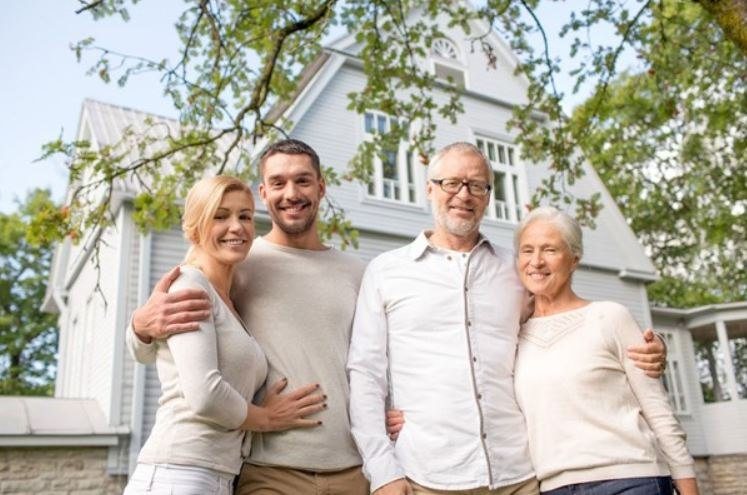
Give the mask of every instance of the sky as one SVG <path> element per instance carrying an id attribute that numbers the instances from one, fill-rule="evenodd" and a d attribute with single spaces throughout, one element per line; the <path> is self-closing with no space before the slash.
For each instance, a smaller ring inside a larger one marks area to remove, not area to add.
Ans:
<path id="1" fill-rule="evenodd" d="M 173 26 L 184 2 L 173 0 L 143 1 L 130 9 L 131 21 L 125 24 L 120 18 L 94 21 L 89 14 L 74 14 L 79 2 L 68 0 L 4 0 L 0 24 L 0 67 L 5 73 L 0 76 L 0 212 L 9 213 L 17 208 L 16 199 L 23 199 L 28 191 L 36 187 L 50 187 L 56 200 L 62 200 L 68 176 L 62 158 L 34 162 L 41 154 L 41 145 L 62 135 L 67 140 L 75 137 L 82 102 L 86 97 L 168 116 L 175 115 L 169 100 L 162 95 L 158 78 L 151 75 L 135 77 L 122 89 L 114 83 L 106 85 L 96 76 L 86 76 L 86 70 L 96 59 L 91 55 L 85 55 L 81 63 L 77 63 L 69 44 L 92 35 L 99 45 L 133 54 L 147 54 L 152 57 L 174 59 L 178 49 L 178 38 Z"/>
<path id="2" fill-rule="evenodd" d="M 22 200 L 30 190 L 36 187 L 51 188 L 55 200 L 62 200 L 67 181 L 67 175 L 63 159 L 58 157 L 39 162 L 42 144 L 61 136 L 68 141 L 75 137 L 82 102 L 86 97 L 161 115 L 176 116 L 170 101 L 164 96 L 157 76 L 149 74 L 133 77 L 124 88 L 115 83 L 105 84 L 96 76 L 86 76 L 86 71 L 96 60 L 93 54 L 84 54 L 81 64 L 77 62 L 69 45 L 89 36 L 94 37 L 97 45 L 128 54 L 143 55 L 155 60 L 167 58 L 173 61 L 178 55 L 179 41 L 173 25 L 184 5 L 182 0 L 143 1 L 129 8 L 131 19 L 127 24 L 119 18 L 94 21 L 88 13 L 74 14 L 79 2 L 71 0 L 4 0 L 0 24 L 0 66 L 4 72 L 0 78 L 0 212 L 8 213 L 16 209 L 18 200 Z M 542 17 L 549 32 L 556 31 L 563 17 L 554 12 Z M 567 49 L 567 43 L 554 41 L 550 48 L 559 53 Z M 569 94 L 570 79 L 559 80 L 560 89 Z M 581 100 L 581 95 L 566 101 L 567 108 Z"/>

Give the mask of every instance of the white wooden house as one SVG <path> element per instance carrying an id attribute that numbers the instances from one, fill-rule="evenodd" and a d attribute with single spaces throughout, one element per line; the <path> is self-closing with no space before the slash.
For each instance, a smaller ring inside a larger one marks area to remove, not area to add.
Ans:
<path id="1" fill-rule="evenodd" d="M 139 449 L 152 426 L 160 389 L 155 369 L 134 363 L 124 348 L 124 332 L 130 312 L 146 298 L 158 277 L 181 260 L 186 249 L 180 230 L 142 234 L 133 226 L 131 200 L 134 192 L 124 185 L 115 198 L 116 226 L 100 233 L 104 242 L 101 252 L 102 277 L 99 282 L 107 304 L 93 291 L 98 276 L 90 261 L 91 246 L 62 243 L 57 250 L 45 310 L 59 312 L 60 342 L 56 397 L 94 400 L 111 431 L 117 432 L 119 441 L 107 448 L 107 468 L 110 475 L 127 474 L 133 467 Z M 470 50 L 464 33 L 457 27 L 449 28 L 441 18 L 443 37 L 435 46 L 426 64 L 439 76 L 450 75 L 464 84 L 463 111 L 455 125 L 442 119 L 438 123 L 436 148 L 457 140 L 477 143 L 489 157 L 497 175 L 482 231 L 494 242 L 510 247 L 514 228 L 532 192 L 548 172 L 547 165 L 523 163 L 515 146 L 515 135 L 505 128 L 513 107 L 525 101 L 527 82 L 513 73 L 517 60 L 503 41 L 493 34 L 487 39 L 498 57 L 494 68 L 487 66 L 484 55 Z M 666 382 L 688 433 L 691 450 L 701 459 L 702 482 L 717 487 L 719 482 L 706 479 L 719 457 L 741 464 L 741 472 L 747 471 L 747 405 L 743 375 L 738 382 L 726 352 L 716 364 L 724 369 L 729 400 L 705 405 L 692 341 L 714 324 L 720 345 L 729 345 L 729 336 L 744 338 L 747 307 L 740 305 L 691 311 L 654 310 L 655 321 L 669 335 L 671 360 Z M 305 72 L 302 86 L 296 98 L 277 108 L 277 116 L 293 123 L 288 134 L 316 148 L 323 162 L 343 171 L 359 143 L 390 124 L 389 117 L 373 109 L 361 116 L 347 109 L 347 94 L 363 87 L 364 79 L 353 35 L 334 42 Z M 403 146 L 384 163 L 377 159 L 372 184 L 344 183 L 327 191 L 360 232 L 360 246 L 355 253 L 365 260 L 408 242 L 432 222 L 430 208 L 425 196 L 425 171 Z M 585 230 L 585 257 L 574 279 L 575 289 L 585 298 L 616 300 L 629 308 L 643 327 L 653 322 L 644 284 L 657 278 L 654 267 L 594 171 L 587 166 L 587 173 L 572 189 L 582 197 L 600 191 L 604 205 L 595 230 Z M 86 99 L 82 107 L 78 135 L 98 147 L 115 142 L 128 126 L 142 129 L 146 113 Z M 260 232 L 268 227 L 267 214 L 258 204 Z M 172 126 L 177 123 L 154 116 Z"/>

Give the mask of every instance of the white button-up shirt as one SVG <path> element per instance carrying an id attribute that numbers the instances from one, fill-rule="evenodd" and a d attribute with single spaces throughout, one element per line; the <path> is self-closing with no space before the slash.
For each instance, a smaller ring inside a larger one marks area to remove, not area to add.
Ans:
<path id="1" fill-rule="evenodd" d="M 529 456 L 525 423 L 514 396 L 513 371 L 520 317 L 525 292 L 515 271 L 512 254 L 482 238 L 470 253 L 461 253 L 443 250 L 430 245 L 426 233 L 422 233 L 414 242 L 402 248 L 382 254 L 372 261 L 365 272 L 359 294 L 348 361 L 351 388 L 350 409 L 352 432 L 364 460 L 364 472 L 370 480 L 372 491 L 389 482 L 405 476 L 425 486 L 446 490 L 507 486 L 530 478 L 534 475 Z M 405 424 L 395 444 L 389 441 L 385 428 L 385 410 L 388 406 L 404 410 Z"/>

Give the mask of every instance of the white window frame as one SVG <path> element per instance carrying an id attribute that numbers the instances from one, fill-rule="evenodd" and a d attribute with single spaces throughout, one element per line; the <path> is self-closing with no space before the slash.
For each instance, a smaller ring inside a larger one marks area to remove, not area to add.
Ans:
<path id="1" fill-rule="evenodd" d="M 406 205 L 420 205 L 421 198 L 418 183 L 414 153 L 409 151 L 406 141 L 401 141 L 396 152 L 395 158 L 396 162 L 397 177 L 393 179 L 384 177 L 384 164 L 378 154 L 373 159 L 373 173 L 372 180 L 366 189 L 366 197 Z M 371 141 L 376 133 L 389 131 L 392 122 L 395 118 L 380 111 L 368 110 L 363 113 L 362 126 L 363 134 L 365 140 Z M 367 121 L 370 116 L 373 120 L 372 133 L 367 127 Z M 385 122 L 384 131 L 379 131 L 381 121 Z"/>
<path id="2" fill-rule="evenodd" d="M 435 76 L 436 72 L 436 64 L 440 64 L 448 68 L 459 71 L 463 74 L 464 89 L 469 89 L 469 80 L 467 68 L 464 62 L 464 57 L 459 47 L 449 39 L 444 37 L 443 38 L 439 38 L 433 43 L 438 42 L 443 43 L 451 47 L 454 53 L 454 57 L 446 57 L 439 53 L 437 53 L 435 49 L 431 48 L 430 67 L 431 71 Z M 442 82 L 445 84 L 454 84 L 445 79 L 437 78 L 437 80 Z"/>
<path id="3" fill-rule="evenodd" d="M 658 331 L 664 338 L 667 348 L 667 364 L 662 378 L 671 405 L 676 414 L 685 415 L 690 414 L 689 404 L 691 399 L 688 397 L 683 365 L 683 359 L 680 350 L 680 344 L 678 332 L 666 331 Z"/>
<path id="4" fill-rule="evenodd" d="M 494 173 L 494 179 L 490 193 L 490 199 L 486 217 L 494 220 L 511 223 L 518 223 L 525 213 L 524 206 L 528 201 L 524 178 L 525 174 L 524 167 L 519 158 L 518 148 L 507 141 L 477 134 L 475 138 L 475 143 L 483 152 L 490 163 Z M 500 200 L 495 197 L 499 191 L 496 185 L 502 176 L 502 190 L 504 199 Z"/>

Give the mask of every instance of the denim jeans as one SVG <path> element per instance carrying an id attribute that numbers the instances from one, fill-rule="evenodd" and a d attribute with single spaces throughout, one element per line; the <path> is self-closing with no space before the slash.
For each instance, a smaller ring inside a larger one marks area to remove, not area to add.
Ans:
<path id="1" fill-rule="evenodd" d="M 142 464 L 138 463 L 122 495 L 231 495 L 233 490 L 233 475 L 195 466 L 188 466 L 165 464 Z"/>
<path id="2" fill-rule="evenodd" d="M 618 479 L 598 481 L 567 485 L 556 489 L 542 492 L 542 495 L 672 495 L 674 491 L 672 479 L 668 476 L 661 477 L 645 477 Z"/>

